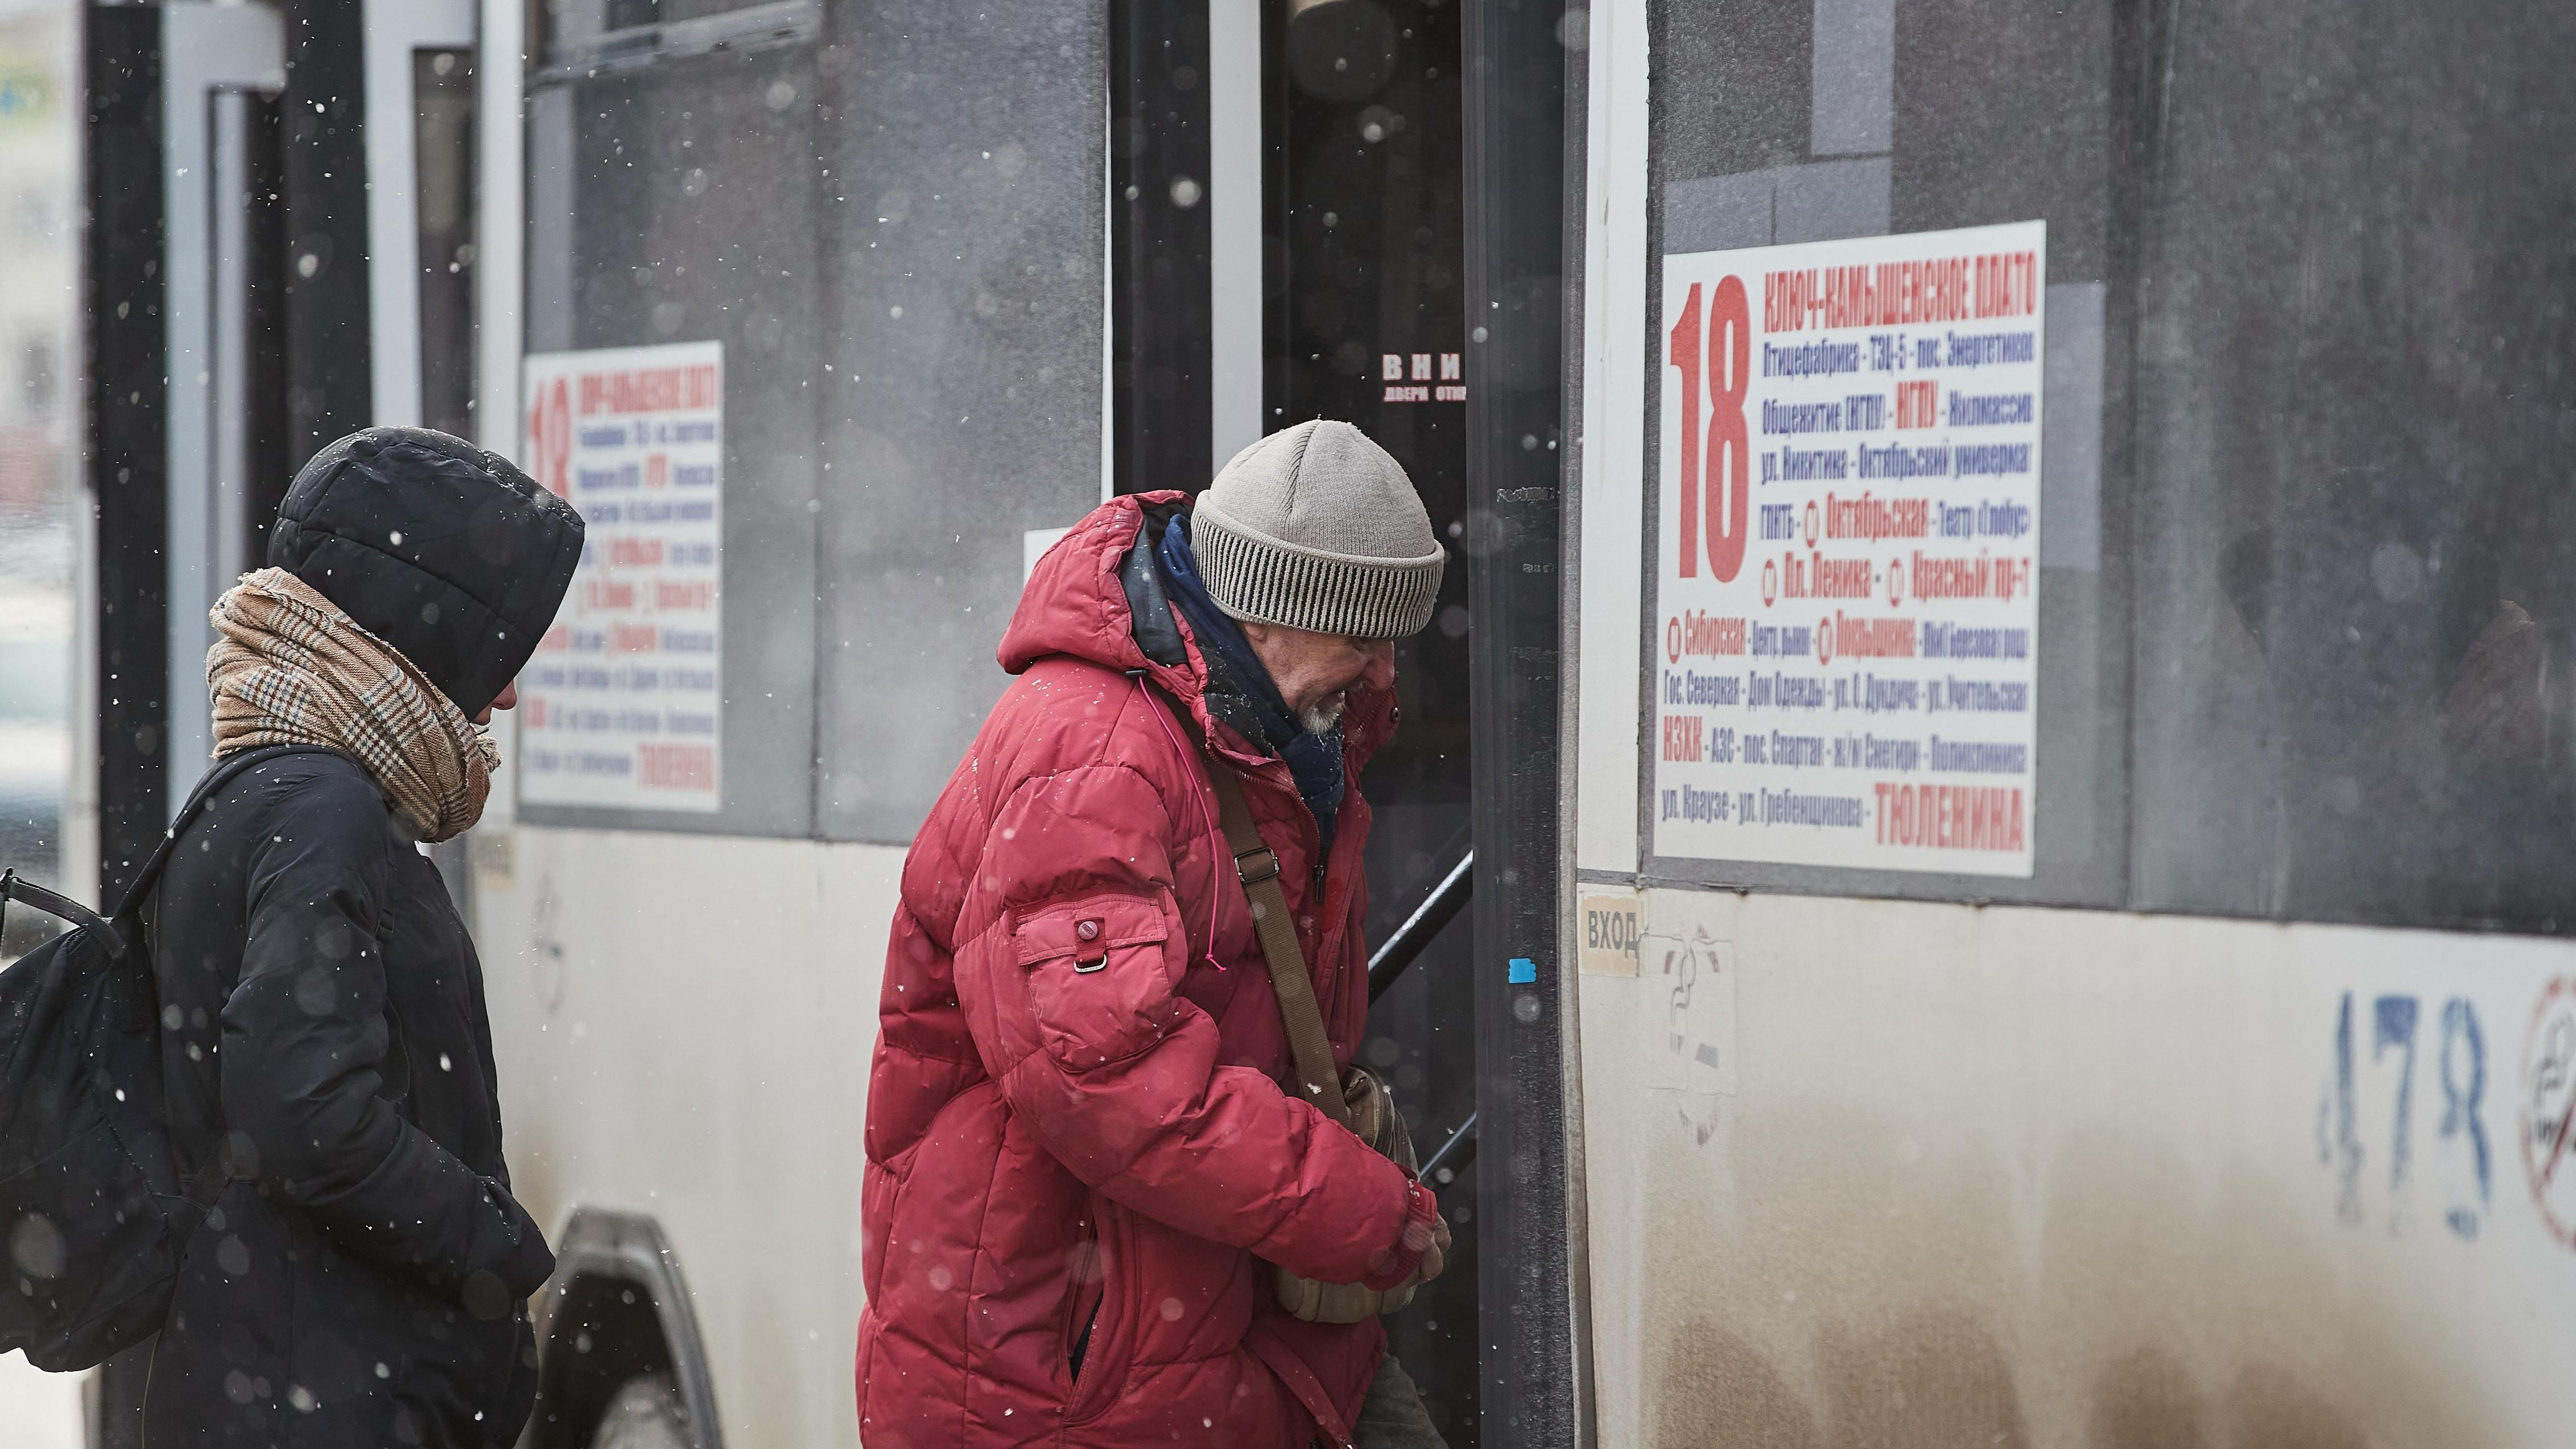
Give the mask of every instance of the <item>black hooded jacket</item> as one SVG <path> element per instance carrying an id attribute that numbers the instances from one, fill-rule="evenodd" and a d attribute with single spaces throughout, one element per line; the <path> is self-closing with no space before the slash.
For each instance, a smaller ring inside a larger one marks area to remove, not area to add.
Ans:
<path id="1" fill-rule="evenodd" d="M 536 1355 L 524 1303 L 553 1271 L 542 1231 L 509 1193 L 482 972 L 474 948 L 437 872 L 357 759 L 337 753 L 293 753 L 257 764 L 228 783 L 182 835 L 147 913 L 159 978 L 173 1135 L 186 1171 L 231 1179 L 184 1255 L 170 1318 L 155 1346 L 145 1412 L 145 1449 L 215 1446 L 508 1446 L 534 1399 Z M 333 444 L 298 476 L 283 510 L 270 561 L 290 568 L 420 665 L 462 708 L 479 712 L 524 664 L 559 603 L 582 544 L 580 518 L 506 462 L 442 434 L 382 428 Z"/>

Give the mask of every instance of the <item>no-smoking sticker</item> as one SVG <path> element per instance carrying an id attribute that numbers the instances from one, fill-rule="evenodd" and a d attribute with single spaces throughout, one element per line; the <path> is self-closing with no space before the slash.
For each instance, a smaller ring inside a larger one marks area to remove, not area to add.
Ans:
<path id="1" fill-rule="evenodd" d="M 2552 979 L 2535 1005 L 2525 1043 L 2522 1073 L 2521 1128 L 2522 1155 L 2534 1202 L 2551 1234 L 2563 1244 L 2576 1249 L 2576 1162 L 2576 1096 L 2576 977 Z"/>

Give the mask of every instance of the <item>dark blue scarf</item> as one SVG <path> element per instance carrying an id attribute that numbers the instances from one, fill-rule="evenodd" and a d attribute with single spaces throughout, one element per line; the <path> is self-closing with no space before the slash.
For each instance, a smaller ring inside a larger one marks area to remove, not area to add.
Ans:
<path id="1" fill-rule="evenodd" d="M 1215 604 L 1201 577 L 1187 533 L 1187 519 L 1177 517 L 1165 530 L 1156 555 L 1164 590 L 1189 625 L 1204 657 L 1227 676 L 1253 708 L 1265 741 L 1289 767 L 1300 794 L 1316 820 L 1323 850 L 1329 853 L 1345 779 L 1343 737 L 1339 726 L 1324 736 L 1307 731 L 1288 708 L 1271 677 L 1234 620 Z"/>

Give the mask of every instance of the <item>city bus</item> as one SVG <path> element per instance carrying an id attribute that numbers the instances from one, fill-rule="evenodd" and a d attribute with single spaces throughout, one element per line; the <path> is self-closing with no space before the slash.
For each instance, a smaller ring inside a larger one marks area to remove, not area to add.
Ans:
<path id="1" fill-rule="evenodd" d="M 532 1446 L 853 1444 L 865 1102 L 887 931 L 907 843 L 1006 679 L 993 652 L 1030 568 L 1061 531 L 1114 494 L 1198 486 L 1264 432 L 1320 415 L 1360 425 L 1406 465 L 1454 559 L 1432 627 L 1399 649 L 1402 732 L 1372 766 L 1370 1061 L 1393 1080 L 1458 1243 L 1449 1271 L 1388 1327 L 1451 1445 L 2559 1443 L 2576 1408 L 2576 1132 L 2576 516 L 2570 181 L 2576 23 L 2531 5 L 2465 25 L 2403 5 L 1973 5 L 1926 0 L 1151 0 L 958 7 L 833 0 L 296 0 L 81 9 L 81 532 L 63 881 L 111 899 L 205 759 L 204 606 L 265 548 L 263 524 L 304 457 L 366 424 L 439 426 L 511 456 L 591 519 L 589 555 L 498 736 L 508 771 L 481 826 L 435 854 L 479 941 L 517 1192 L 555 1237 Z M 94 1442 L 135 1443 L 133 1352 L 91 1387 Z"/>

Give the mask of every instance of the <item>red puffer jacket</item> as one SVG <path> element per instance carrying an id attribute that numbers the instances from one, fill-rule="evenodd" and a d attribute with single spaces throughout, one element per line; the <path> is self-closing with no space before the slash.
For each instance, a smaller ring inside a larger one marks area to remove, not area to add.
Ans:
<path id="1" fill-rule="evenodd" d="M 1200 762 L 1166 701 L 1177 697 L 1240 774 L 1263 839 L 1275 852 L 1339 1065 L 1348 1066 L 1367 1013 L 1363 859 L 1371 812 L 1353 787 L 1318 884 L 1318 832 L 1285 767 L 1209 716 L 1195 643 L 1177 668 L 1151 663 L 1140 646 L 1119 572 L 1148 506 L 1185 499 L 1164 493 L 1111 500 L 1083 521 L 1037 565 L 999 652 L 1015 675 L 911 847 L 890 942 L 867 1108 L 864 1285 L 857 1365 L 862 1440 L 873 1449 L 926 1446 L 1216 1444 L 1232 1449 L 1300 1449 L 1319 1433 L 1342 1443 L 1384 1349 L 1380 1325 L 1305 1325 L 1276 1308 L 1267 1261 L 1322 1280 L 1359 1281 L 1399 1241 L 1410 1187 L 1402 1172 L 1310 1105 L 1282 1094 L 1291 1050 Z M 1354 688 L 1344 720 L 1350 779 L 1394 727 L 1391 697 Z"/>

